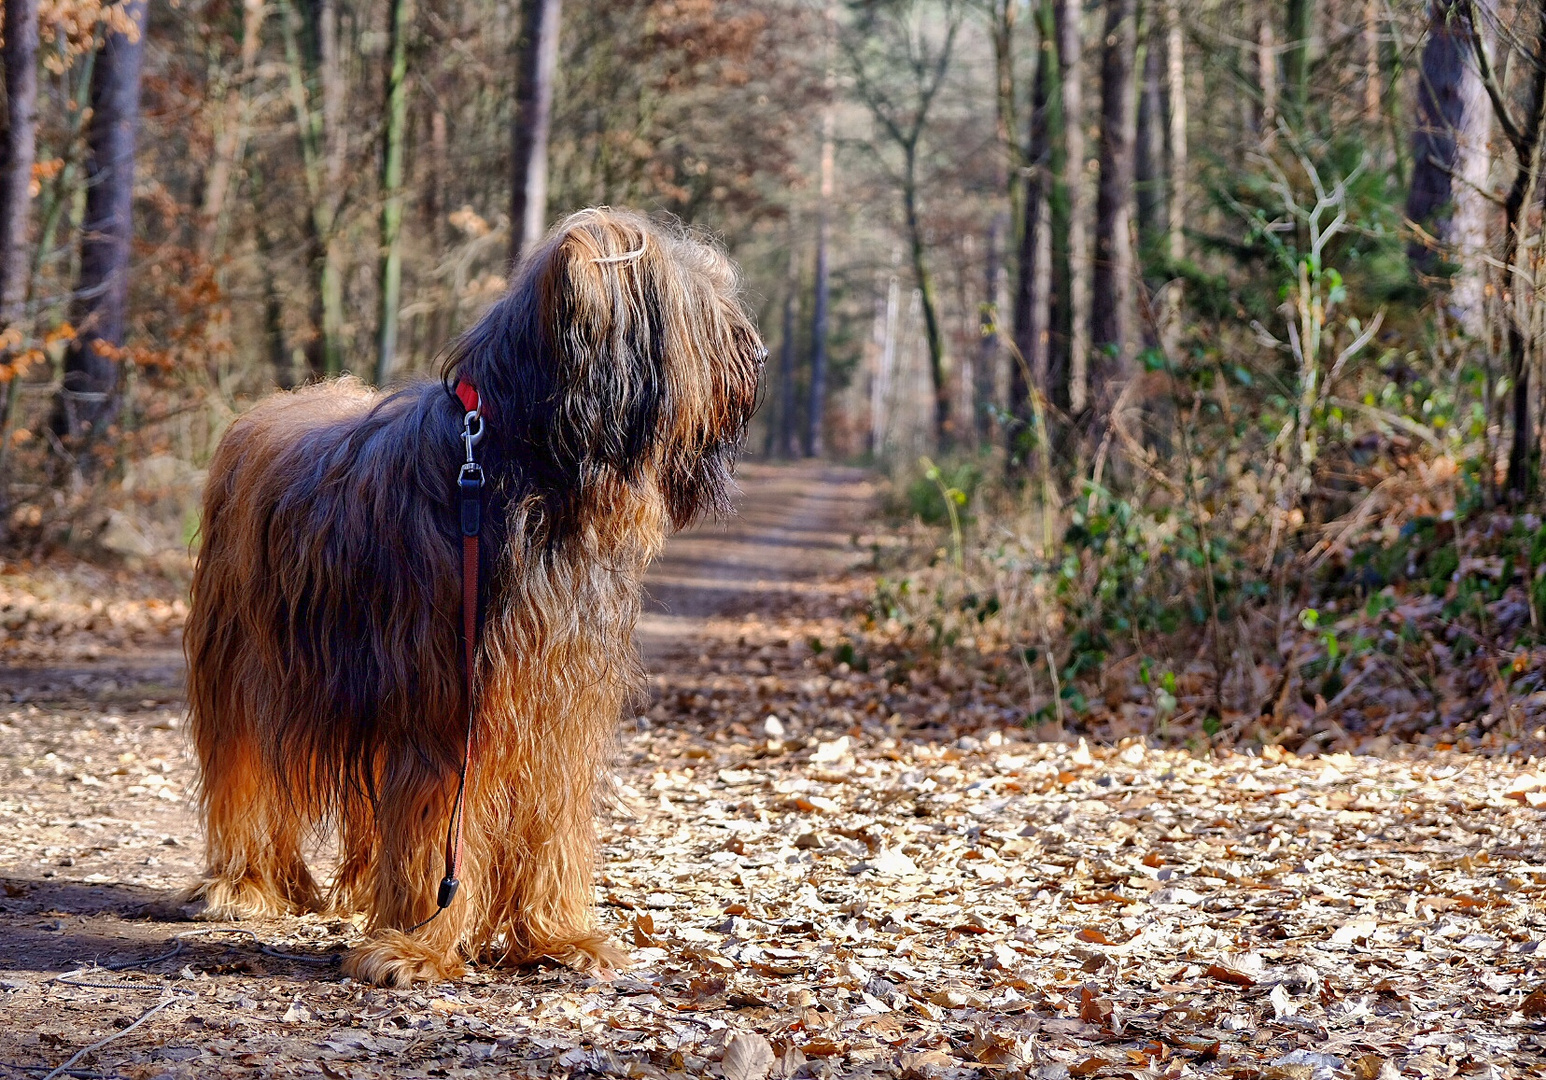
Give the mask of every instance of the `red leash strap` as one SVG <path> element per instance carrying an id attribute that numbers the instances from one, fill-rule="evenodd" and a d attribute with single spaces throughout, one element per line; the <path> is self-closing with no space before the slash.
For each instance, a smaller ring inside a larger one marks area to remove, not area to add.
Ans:
<path id="1" fill-rule="evenodd" d="M 475 670 L 477 646 L 481 517 L 481 492 L 485 476 L 472 450 L 484 435 L 484 425 L 476 389 L 462 381 L 456 388 L 456 396 L 466 408 L 462 437 L 466 455 L 458 479 L 460 521 L 462 536 L 462 630 L 464 641 L 464 673 L 467 710 L 466 730 L 457 790 L 448 824 L 445 852 L 445 875 L 440 884 L 437 900 L 437 913 L 450 905 L 459 887 L 464 851 L 463 843 L 466 793 L 476 715 Z"/>

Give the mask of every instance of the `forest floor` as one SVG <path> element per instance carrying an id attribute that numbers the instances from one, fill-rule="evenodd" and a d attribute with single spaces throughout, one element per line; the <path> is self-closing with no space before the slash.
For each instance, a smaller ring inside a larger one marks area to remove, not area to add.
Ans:
<path id="1" fill-rule="evenodd" d="M 620 736 L 617 801 L 602 814 L 601 918 L 634 965 L 606 981 L 558 967 L 474 971 L 464 982 L 398 992 L 350 983 L 332 962 L 360 934 L 351 919 L 325 916 L 231 924 L 189 923 L 174 898 L 201 865 L 182 715 L 177 586 L 81 567 L 0 571 L 0 1077 L 426 1076 L 763 1076 L 1360 1078 L 1546 1076 L 1546 767 L 1532 758 L 1393 746 L 1378 756 L 1214 753 L 1034 741 L 1012 710 L 982 706 L 970 690 L 898 685 L 816 655 L 812 642 L 840 640 L 852 610 L 874 589 L 861 536 L 873 528 L 873 498 L 862 474 L 828 467 L 747 467 L 742 516 L 677 539 L 654 575 L 640 638 L 654 675 L 651 706 Z"/>

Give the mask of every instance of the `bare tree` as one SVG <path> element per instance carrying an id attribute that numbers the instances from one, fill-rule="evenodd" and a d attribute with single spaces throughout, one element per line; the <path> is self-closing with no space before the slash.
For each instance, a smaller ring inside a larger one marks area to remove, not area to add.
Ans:
<path id="1" fill-rule="evenodd" d="M 1156 254 L 1159 241 L 1166 229 L 1168 179 L 1165 164 L 1165 145 L 1166 141 L 1164 75 L 1165 66 L 1163 23 L 1151 9 L 1142 43 L 1143 63 L 1138 86 L 1138 117 L 1136 127 L 1134 191 L 1136 206 L 1140 254 L 1147 259 Z"/>
<path id="2" fill-rule="evenodd" d="M 388 53 L 381 176 L 380 246 L 381 250 L 376 384 L 385 385 L 390 379 L 397 352 L 399 314 L 402 284 L 402 258 L 400 237 L 404 210 L 404 186 L 408 104 L 407 41 L 413 21 L 413 0 L 389 0 L 390 43 Z"/>
<path id="3" fill-rule="evenodd" d="M 992 217 L 987 234 L 984 267 L 984 291 L 979 313 L 979 346 L 975 369 L 975 381 L 970 391 L 978 443 L 985 446 L 991 443 L 1001 349 L 1000 345 L 1004 270 L 1004 238 L 1009 222 L 1007 213 L 1001 212 Z"/>
<path id="4" fill-rule="evenodd" d="M 1137 46 L 1137 0 L 1105 0 L 1106 14 L 1101 83 L 1100 172 L 1096 211 L 1096 241 L 1092 283 L 1092 350 L 1097 360 L 1092 388 L 1096 408 L 1109 408 L 1109 384 L 1125 370 L 1133 324 L 1133 256 L 1131 236 L 1135 159 L 1134 71 Z"/>
<path id="5" fill-rule="evenodd" d="M 1185 201 L 1189 171 L 1188 116 L 1184 33 L 1181 16 L 1181 0 L 1165 0 L 1164 14 L 1166 61 L 1166 143 L 1168 166 L 1166 255 L 1172 275 L 1176 274 L 1186 258 L 1185 233 Z M 1173 352 L 1179 332 L 1182 295 L 1180 276 L 1172 277 L 1164 299 L 1164 326 L 1171 339 L 1164 343 L 1168 352 Z"/>
<path id="6" fill-rule="evenodd" d="M 788 460 L 796 455 L 795 434 L 796 428 L 797 372 L 798 356 L 796 338 L 800 277 L 799 246 L 796 242 L 795 231 L 791 222 L 782 319 L 782 334 L 778 372 L 779 384 L 776 433 L 776 454 Z"/>
<path id="7" fill-rule="evenodd" d="M 336 0 L 305 0 L 304 12 L 296 11 L 293 0 L 280 0 L 289 92 L 298 135 L 307 196 L 307 255 L 311 278 L 312 336 L 306 353 L 313 374 L 335 376 L 343 370 L 343 275 L 337 235 L 338 216 L 343 187 L 346 146 L 343 126 L 344 84 L 340 63 Z"/>
<path id="8" fill-rule="evenodd" d="M 1309 66 L 1309 54 L 1316 16 L 1316 0 L 1286 0 L 1286 38 L 1283 49 L 1283 79 L 1287 111 L 1294 122 L 1302 121 L 1308 100 Z"/>
<path id="9" fill-rule="evenodd" d="M 1271 18 L 1263 14 L 1258 20 L 1256 42 L 1256 71 L 1259 95 L 1259 111 L 1257 115 L 1257 131 L 1264 143 L 1270 143 L 1275 137 L 1278 116 L 1279 80 L 1275 34 Z"/>
<path id="10" fill-rule="evenodd" d="M 1061 124 L 1061 100 L 1059 92 L 1058 43 L 1054 28 L 1053 0 L 1040 0 L 1035 12 L 1039 38 L 1025 155 L 1027 173 L 1022 188 L 1024 199 L 1013 309 L 1013 335 L 1019 355 L 1010 367 L 1009 408 L 1016 424 L 1009 432 L 1011 461 L 1016 461 L 1019 437 L 1032 418 L 1030 397 L 1033 380 L 1039 383 L 1044 394 L 1047 390 L 1049 353 L 1048 324 L 1049 280 L 1038 272 L 1047 243 L 1046 204 L 1049 187 L 1066 184 L 1066 160 L 1059 160 L 1056 150 Z"/>
<path id="11" fill-rule="evenodd" d="M 268 9 L 265 0 L 243 0 L 238 66 L 233 78 L 218 89 L 224 96 L 215 112 L 216 126 L 213 161 L 205 178 L 203 200 L 200 210 L 196 247 L 202 258 L 213 259 L 219 257 L 228 217 L 228 202 L 234 179 L 242 163 L 252 119 L 252 89 L 262 42 L 261 33 Z"/>
<path id="12" fill-rule="evenodd" d="M 147 10 L 146 0 L 128 0 L 125 9 L 128 26 L 107 32 L 93 71 L 91 90 L 92 113 L 87 132 L 88 149 L 86 202 L 73 319 L 78 331 L 65 356 L 63 382 L 59 394 L 54 428 L 79 445 L 100 437 L 117 418 L 121 405 L 120 354 L 127 326 L 134 173 Z"/>
<path id="13" fill-rule="evenodd" d="M 1086 161 L 1083 94 L 1083 8 L 1081 0 L 1055 0 L 1053 13 L 1057 47 L 1062 138 L 1058 141 L 1065 161 L 1060 174 L 1067 178 L 1061 192 L 1054 185 L 1051 206 L 1051 236 L 1054 279 L 1066 265 L 1066 285 L 1055 297 L 1048 321 L 1058 353 L 1049 363 L 1049 398 L 1053 405 L 1071 415 L 1081 414 L 1089 405 L 1089 322 L 1091 310 L 1088 239 L 1082 178 Z M 1066 403 L 1059 395 L 1066 385 Z M 1066 256 L 1057 246 L 1066 243 Z"/>
<path id="14" fill-rule="evenodd" d="M 946 77 L 962 18 L 962 8 L 952 0 L 939 4 L 939 26 L 931 36 L 917 0 L 896 0 L 865 5 L 851 27 L 838 36 L 855 78 L 857 94 L 885 135 L 901 154 L 901 169 L 892 171 L 892 178 L 902 194 L 904 224 L 913 274 L 920 293 L 934 399 L 934 433 L 937 443 L 947 445 L 951 435 L 951 404 L 946 347 L 938 300 L 926 257 L 927 246 L 921 205 L 920 152 L 930 113 Z"/>
<path id="15" fill-rule="evenodd" d="M 1472 53 L 1472 26 L 1464 0 L 1430 0 L 1428 38 L 1423 50 L 1418 88 L 1418 123 L 1413 133 L 1413 167 L 1405 214 L 1436 241 L 1460 267 L 1450 297 L 1462 323 L 1472 334 L 1480 334 L 1483 325 L 1482 266 L 1488 196 L 1483 190 L 1490 164 L 1487 143 L 1493 114 Z M 1419 273 L 1432 275 L 1438 268 L 1438 249 L 1415 238 L 1409 249 L 1410 262 Z"/>
<path id="16" fill-rule="evenodd" d="M 1020 193 L 1027 149 L 1020 142 L 1015 70 L 1015 41 L 1019 0 L 986 0 L 990 36 L 993 44 L 995 71 L 995 132 L 1003 159 L 1004 183 L 1013 217 L 1011 224 L 1018 236 L 1020 229 L 1019 215 L 1023 205 Z"/>
<path id="17" fill-rule="evenodd" d="M 1516 287 L 1528 292 L 1531 280 L 1525 268 L 1516 266 L 1520 250 L 1526 203 L 1539 200 L 1542 169 L 1543 134 L 1546 130 L 1546 0 L 1535 0 L 1537 40 L 1523 93 L 1524 120 L 1517 119 L 1496 73 L 1487 47 L 1488 13 L 1478 0 L 1467 0 L 1471 41 L 1480 76 L 1500 126 L 1518 158 L 1514 178 L 1504 201 L 1505 232 L 1503 258 L 1506 358 L 1513 387 L 1511 407 L 1513 427 L 1505 489 L 1512 500 L 1519 501 L 1527 494 L 1530 478 L 1529 459 L 1535 444 L 1535 429 L 1531 409 L 1525 333 L 1515 294 Z"/>
<path id="18" fill-rule="evenodd" d="M 28 237 L 36 143 L 37 107 L 37 56 L 39 44 L 39 16 L 37 0 L 6 0 L 4 16 L 4 61 L 8 124 L 4 139 L 0 141 L 0 336 L 0 369 L 5 373 L 4 394 L 0 398 L 0 476 L 4 476 L 4 461 L 19 395 L 20 371 L 5 363 L 23 341 L 22 327 L 30 275 Z M 5 492 L 0 488 L 0 504 Z"/>
<path id="19" fill-rule="evenodd" d="M 523 0 L 519 49 L 512 154 L 511 253 L 513 263 L 541 237 L 546 228 L 548 144 L 561 18 L 561 0 Z"/>
<path id="20" fill-rule="evenodd" d="M 806 457 L 822 455 L 828 371 L 829 309 L 830 305 L 830 207 L 835 194 L 836 73 L 832 65 L 831 47 L 836 27 L 833 0 L 828 0 L 824 19 L 827 59 L 827 69 L 824 83 L 825 99 L 823 103 L 820 160 L 819 203 L 817 213 L 816 259 L 812 316 L 812 357 L 804 447 Z"/>
<path id="21" fill-rule="evenodd" d="M 823 111 L 820 169 L 820 200 L 817 217 L 816 261 L 812 315 L 812 357 L 804 449 L 806 456 L 820 456 L 823 451 L 822 429 L 824 420 L 828 359 L 830 281 L 829 238 L 830 227 L 829 208 L 835 192 L 835 104 L 829 100 Z"/>

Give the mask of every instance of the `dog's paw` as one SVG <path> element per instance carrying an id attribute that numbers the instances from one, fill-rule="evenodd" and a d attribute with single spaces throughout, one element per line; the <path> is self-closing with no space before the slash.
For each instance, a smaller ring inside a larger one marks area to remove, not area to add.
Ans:
<path id="1" fill-rule="evenodd" d="M 360 981 L 388 987 L 408 988 L 417 983 L 430 983 L 459 979 L 466 973 L 465 963 L 453 953 L 449 955 L 430 949 L 402 932 L 388 930 L 381 932 L 365 943 L 348 951 L 341 962 L 344 973 Z"/>
<path id="2" fill-rule="evenodd" d="M 179 899 L 187 917 L 208 921 L 234 921 L 252 918 L 268 918 L 299 914 L 316 909 L 315 900 L 298 900 L 285 896 L 250 879 L 232 880 L 221 877 L 211 877 L 188 889 Z"/>
<path id="3" fill-rule="evenodd" d="M 541 950 L 541 955 L 576 970 L 605 979 L 610 977 L 616 972 L 632 965 L 629 955 L 611 943 L 606 935 L 597 933 L 573 941 L 553 945 Z"/>

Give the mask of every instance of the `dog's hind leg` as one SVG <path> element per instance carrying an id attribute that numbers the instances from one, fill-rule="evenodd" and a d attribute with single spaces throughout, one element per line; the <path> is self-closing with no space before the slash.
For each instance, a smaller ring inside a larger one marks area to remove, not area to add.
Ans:
<path id="1" fill-rule="evenodd" d="M 445 870 L 441 848 L 450 802 L 445 782 L 414 770 L 414 774 L 385 779 L 377 805 L 376 856 L 367 876 L 353 887 L 365 909 L 373 937 L 344 955 L 343 971 L 358 980 L 389 986 L 406 987 L 418 983 L 459 978 L 466 971 L 461 952 L 468 925 L 484 889 L 485 868 L 478 859 L 464 861 L 460 889 L 448 908 L 435 915 L 438 887 Z"/>
<path id="2" fill-rule="evenodd" d="M 188 898 L 205 904 L 200 917 L 215 920 L 290 914 L 321 908 L 317 886 L 302 857 L 301 843 L 307 823 L 277 784 L 251 740 L 229 730 L 218 733 L 225 738 L 204 738 L 195 724 L 203 778 L 202 798 L 208 861 L 205 879 L 189 891 Z"/>

